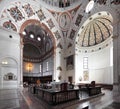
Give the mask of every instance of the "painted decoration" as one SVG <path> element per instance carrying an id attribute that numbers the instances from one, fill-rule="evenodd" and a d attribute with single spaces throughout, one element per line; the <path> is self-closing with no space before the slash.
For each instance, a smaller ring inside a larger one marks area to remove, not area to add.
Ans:
<path id="1" fill-rule="evenodd" d="M 37 11 L 37 14 L 40 20 L 44 20 L 46 17 L 44 15 L 43 11 L 40 9 L 41 10 Z"/>
<path id="2" fill-rule="evenodd" d="M 100 5 L 104 4 L 105 5 L 107 1 L 108 0 L 97 0 L 97 3 L 101 4 Z"/>
<path id="3" fill-rule="evenodd" d="M 61 28 L 61 29 L 65 30 L 69 29 L 71 24 L 71 20 L 70 16 L 67 12 L 63 12 L 65 13 L 60 14 L 59 19 L 59 24 Z"/>
<path id="4" fill-rule="evenodd" d="M 80 13 L 77 17 L 75 24 L 75 25 L 79 27 L 80 24 L 83 17 Z"/>
<path id="5" fill-rule="evenodd" d="M 61 38 L 61 37 L 58 31 L 57 31 L 54 33 L 57 39 L 57 40 Z"/>
<path id="6" fill-rule="evenodd" d="M 47 22 L 51 30 L 53 27 L 55 27 L 55 26 L 52 20 L 50 18 Z"/>
<path id="7" fill-rule="evenodd" d="M 18 8 L 17 6 L 15 7 L 10 8 L 10 10 L 8 9 L 9 12 L 12 17 L 14 18 L 16 22 L 19 21 L 20 21 L 24 18 L 22 14 Z"/>
<path id="8" fill-rule="evenodd" d="M 29 18 L 31 16 L 34 15 L 34 13 L 31 7 L 30 8 L 30 4 L 25 5 L 23 6 L 24 10 Z"/>
<path id="9" fill-rule="evenodd" d="M 72 29 L 70 34 L 69 38 L 73 40 L 73 39 L 75 35 L 75 33 L 76 31 Z"/>
<path id="10" fill-rule="evenodd" d="M 110 2 L 112 3 L 111 4 L 119 5 L 120 4 L 120 0 L 114 0 Z"/>
<path id="11" fill-rule="evenodd" d="M 11 30 L 16 31 L 17 31 L 16 27 L 11 21 L 7 21 L 3 23 L 3 27 L 4 27 Z"/>
<path id="12" fill-rule="evenodd" d="M 58 43 L 57 47 L 61 49 L 63 49 L 63 45 L 62 47 L 61 43 Z"/>

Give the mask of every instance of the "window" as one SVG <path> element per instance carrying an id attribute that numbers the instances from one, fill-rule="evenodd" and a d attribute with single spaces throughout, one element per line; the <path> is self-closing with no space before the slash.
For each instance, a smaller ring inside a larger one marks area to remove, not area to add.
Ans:
<path id="1" fill-rule="evenodd" d="M 85 11 L 87 12 L 85 13 L 88 13 L 93 9 L 94 5 L 94 1 L 92 0 L 87 4 Z"/>
<path id="2" fill-rule="evenodd" d="M 88 69 L 88 57 L 84 57 L 83 60 L 83 69 Z"/>
<path id="3" fill-rule="evenodd" d="M 40 74 L 42 71 L 42 65 L 40 63 Z"/>
<path id="4" fill-rule="evenodd" d="M 47 66 L 46 71 L 48 71 L 48 62 L 46 62 Z"/>

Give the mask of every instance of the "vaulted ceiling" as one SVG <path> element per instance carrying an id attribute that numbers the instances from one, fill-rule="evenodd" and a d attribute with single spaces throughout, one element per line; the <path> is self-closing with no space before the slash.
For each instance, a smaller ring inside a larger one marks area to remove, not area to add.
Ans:
<path id="1" fill-rule="evenodd" d="M 119 7 L 120 9 L 120 1 L 112 0 L 94 0 L 95 3 L 93 8 L 90 12 L 86 13 L 85 9 L 89 2 L 89 0 L 66 0 L 62 3 L 61 0 L 31 0 L 27 1 L 19 0 L 14 0 L 10 1 L 6 0 L 1 0 L 0 3 L 0 25 L 8 29 L 21 33 L 25 30 L 21 28 L 25 28 L 29 35 L 32 31 L 34 35 L 35 33 L 35 38 L 33 38 L 33 42 L 39 42 L 39 45 L 40 44 L 42 39 L 41 34 L 45 34 L 41 32 L 44 31 L 47 37 L 47 31 L 51 31 L 51 35 L 54 37 L 56 44 L 55 42 L 56 47 L 61 49 L 65 48 L 66 49 L 73 46 L 76 42 L 76 38 L 78 39 L 77 44 L 82 47 L 91 47 L 99 44 L 103 42 L 107 39 L 112 35 L 112 25 L 115 25 L 113 24 L 119 20 L 114 16 L 117 16 L 120 12 Z M 30 20 L 34 19 L 45 25 L 48 29 L 48 30 L 42 27 L 38 27 L 34 25 L 28 25 L 28 27 L 25 26 L 27 25 L 23 25 L 23 23 L 29 20 Z M 113 23 L 111 16 L 115 18 Z M 102 14 L 103 11 L 107 13 L 104 15 Z M 96 13 L 96 17 L 92 16 Z M 36 30 L 32 29 L 36 27 Z M 39 51 L 41 54 L 40 50 Z"/>
<path id="2" fill-rule="evenodd" d="M 101 43 L 107 39 L 108 38 L 112 36 L 113 27 L 112 26 L 112 20 L 113 22 L 112 16 L 108 13 L 103 12 L 101 13 L 102 12 L 95 14 L 97 15 L 91 16 L 88 20 L 90 21 L 84 26 L 83 24 L 82 28 L 78 41 L 79 43 L 78 44 L 83 47 L 87 47 L 96 45 L 97 44 Z"/>

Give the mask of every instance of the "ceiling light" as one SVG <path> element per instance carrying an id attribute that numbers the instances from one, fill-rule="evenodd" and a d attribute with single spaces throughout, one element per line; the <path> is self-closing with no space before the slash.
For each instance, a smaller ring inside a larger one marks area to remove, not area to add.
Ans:
<path id="1" fill-rule="evenodd" d="M 34 35 L 32 34 L 30 34 L 30 38 L 34 38 Z"/>
<path id="2" fill-rule="evenodd" d="M 93 9 L 94 5 L 94 0 L 92 0 L 87 4 L 85 12 L 88 13 Z"/>
<path id="3" fill-rule="evenodd" d="M 8 62 L 6 61 L 2 61 L 2 64 L 8 64 Z"/>
<path id="4" fill-rule="evenodd" d="M 26 35 L 26 32 L 24 31 L 21 33 L 24 35 Z"/>
<path id="5" fill-rule="evenodd" d="M 41 41 L 41 38 L 39 37 L 36 39 L 39 41 Z"/>

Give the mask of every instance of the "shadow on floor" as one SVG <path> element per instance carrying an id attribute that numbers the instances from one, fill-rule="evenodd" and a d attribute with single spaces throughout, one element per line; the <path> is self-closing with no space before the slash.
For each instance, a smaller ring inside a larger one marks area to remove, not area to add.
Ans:
<path id="1" fill-rule="evenodd" d="M 111 104 L 104 108 L 102 109 L 120 109 L 120 103 L 115 102 L 111 103 Z"/>

